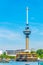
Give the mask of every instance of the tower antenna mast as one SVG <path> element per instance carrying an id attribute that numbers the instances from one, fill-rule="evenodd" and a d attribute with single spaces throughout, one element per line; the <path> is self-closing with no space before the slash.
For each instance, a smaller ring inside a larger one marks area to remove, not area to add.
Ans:
<path id="1" fill-rule="evenodd" d="M 26 24 L 28 24 L 28 6 L 26 9 Z"/>

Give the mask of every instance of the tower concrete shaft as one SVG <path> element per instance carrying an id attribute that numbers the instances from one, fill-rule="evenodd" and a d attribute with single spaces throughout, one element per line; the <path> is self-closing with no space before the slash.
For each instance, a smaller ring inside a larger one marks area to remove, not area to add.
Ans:
<path id="1" fill-rule="evenodd" d="M 26 36 L 26 50 L 30 49 L 29 48 L 29 38 L 30 37 Z"/>

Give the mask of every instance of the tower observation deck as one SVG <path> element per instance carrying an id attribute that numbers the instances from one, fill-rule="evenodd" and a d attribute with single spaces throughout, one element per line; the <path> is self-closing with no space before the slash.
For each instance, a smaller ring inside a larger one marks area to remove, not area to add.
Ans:
<path id="1" fill-rule="evenodd" d="M 28 6 L 26 9 L 26 16 L 27 14 L 26 19 L 26 26 L 24 31 L 22 32 L 25 34 L 26 38 L 26 50 L 29 50 L 29 36 L 31 32 L 29 29 L 28 18 Z"/>

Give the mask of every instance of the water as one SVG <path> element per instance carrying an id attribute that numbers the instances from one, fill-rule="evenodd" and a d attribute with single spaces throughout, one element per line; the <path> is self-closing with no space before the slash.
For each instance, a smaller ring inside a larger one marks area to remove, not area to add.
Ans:
<path id="1" fill-rule="evenodd" d="M 38 65 L 38 62 L 20 62 L 12 61 L 8 63 L 0 63 L 0 65 Z M 39 65 L 43 65 L 43 62 L 39 62 Z"/>

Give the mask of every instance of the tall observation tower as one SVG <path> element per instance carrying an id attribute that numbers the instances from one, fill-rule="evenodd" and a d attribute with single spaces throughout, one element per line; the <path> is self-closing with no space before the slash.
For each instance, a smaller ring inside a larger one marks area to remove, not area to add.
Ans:
<path id="1" fill-rule="evenodd" d="M 36 53 L 32 53 L 31 55 L 31 51 L 28 46 L 29 46 L 29 36 L 31 32 L 29 29 L 28 18 L 28 6 L 26 9 L 26 16 L 27 14 L 26 19 L 26 26 L 24 31 L 22 32 L 25 34 L 26 38 L 26 49 L 23 51 L 19 52 L 16 56 L 16 61 L 37 61 L 38 59 L 38 57 Z M 28 52 L 28 53 L 27 54 L 27 52 Z"/>
<path id="2" fill-rule="evenodd" d="M 26 50 L 29 50 L 29 36 L 31 32 L 29 29 L 28 18 L 28 6 L 26 9 L 26 26 L 24 31 L 22 32 L 25 34 L 26 38 Z"/>

